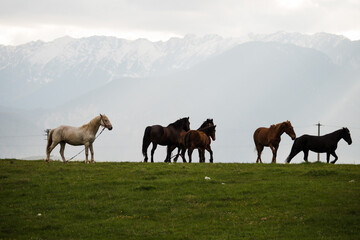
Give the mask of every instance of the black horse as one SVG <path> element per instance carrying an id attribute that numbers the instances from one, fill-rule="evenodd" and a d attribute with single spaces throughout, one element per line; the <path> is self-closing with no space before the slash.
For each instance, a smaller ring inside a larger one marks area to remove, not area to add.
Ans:
<path id="1" fill-rule="evenodd" d="M 300 151 L 304 151 L 304 159 L 307 163 L 309 150 L 314 152 L 321 153 L 327 152 L 327 163 L 329 163 L 330 155 L 334 156 L 336 158 L 330 163 L 334 163 L 339 159 L 335 152 L 338 143 L 340 139 L 344 139 L 349 145 L 353 143 L 348 128 L 342 128 L 332 133 L 321 136 L 317 136 L 303 135 L 300 137 L 295 139 L 290 154 L 286 160 L 286 163 L 290 163 L 291 159 L 297 155 Z"/>
<path id="2" fill-rule="evenodd" d="M 175 147 L 178 147 L 178 152 L 174 159 L 174 162 L 177 162 L 178 157 L 181 156 L 184 163 L 185 161 L 186 163 L 185 154 L 186 150 L 185 143 L 185 137 L 188 131 L 182 131 L 180 135 L 179 141 L 177 146 Z M 203 122 L 203 124 L 196 130 L 198 130 L 202 131 L 203 129 L 214 125 L 213 119 L 207 119 L 207 120 Z M 199 151 L 199 157 L 200 159 L 202 155 L 200 148 Z M 173 146 L 168 146 L 168 148 L 171 147 L 176 148 Z M 181 155 L 180 153 L 181 151 Z"/>
<path id="3" fill-rule="evenodd" d="M 142 148 L 142 152 L 145 158 L 143 162 L 148 162 L 147 150 L 151 142 L 153 145 L 151 152 L 151 162 L 153 162 L 153 156 L 158 144 L 165 146 L 178 146 L 178 140 L 182 131 L 190 131 L 190 126 L 189 117 L 188 117 L 177 120 L 176 122 L 172 123 L 165 127 L 159 125 L 155 125 L 146 127 L 144 134 Z M 170 162 L 170 158 L 173 147 L 172 149 L 168 147 L 167 150 L 167 154 L 165 162 Z"/>

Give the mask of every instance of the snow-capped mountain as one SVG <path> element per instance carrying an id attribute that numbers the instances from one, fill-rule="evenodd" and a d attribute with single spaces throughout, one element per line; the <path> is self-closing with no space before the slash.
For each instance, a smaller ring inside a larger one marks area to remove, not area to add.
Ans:
<path id="1" fill-rule="evenodd" d="M 113 37 L 103 37 L 99 36 L 77 39 L 66 37 L 60 38 L 50 42 L 43 42 L 39 41 L 17 46 L 0 46 L 0 77 L 1 81 L 0 96 L 0 105 L 10 107 L 20 107 L 29 109 L 56 106 L 87 92 L 95 89 L 115 79 L 124 78 L 140 78 L 166 75 L 176 71 L 183 71 L 210 58 L 220 54 L 246 41 L 279 42 L 314 49 L 326 54 L 337 66 L 342 66 L 359 71 L 360 67 L 360 41 L 352 41 L 342 36 L 323 33 L 308 35 L 297 33 L 290 33 L 280 32 L 275 34 L 265 35 L 249 35 L 249 39 L 225 38 L 215 35 L 210 35 L 199 37 L 192 35 L 187 35 L 183 38 L 172 38 L 165 42 L 152 42 L 145 39 L 140 39 L 132 41 Z"/>
<path id="2" fill-rule="evenodd" d="M 324 53 L 328 55 L 332 60 L 335 64 L 344 66 L 347 65 L 353 68 L 360 69 L 360 41 L 352 41 L 343 36 L 325 33 L 318 33 L 310 35 L 299 33 L 276 32 L 278 33 L 265 35 L 263 34 L 250 34 L 248 39 L 252 41 L 271 42 L 277 42 L 291 44 L 302 47 L 315 49 Z"/>
<path id="3" fill-rule="evenodd" d="M 182 70 L 187 69 L 195 64 L 204 60 L 211 56 L 218 54 L 238 44 L 240 40 L 236 39 L 225 39 L 215 35 L 210 35 L 202 37 L 188 35 L 183 38 L 173 38 L 165 42 L 153 42 L 143 39 L 132 41 L 110 37 L 101 37 L 97 36 L 86 38 L 76 39 L 68 37 L 59 38 L 51 42 L 43 42 L 39 41 L 17 46 L 0 46 L 0 57 L 1 101 L 2 105 L 20 105 L 25 106 L 29 101 L 29 97 L 34 94 L 42 94 L 51 90 L 46 88 L 52 85 L 60 91 L 64 90 L 62 86 L 67 85 L 65 93 L 71 98 L 79 93 L 83 93 L 96 88 L 114 79 L 125 77 L 141 77 L 163 75 L 175 70 Z M 41 107 L 42 103 L 37 103 Z"/>

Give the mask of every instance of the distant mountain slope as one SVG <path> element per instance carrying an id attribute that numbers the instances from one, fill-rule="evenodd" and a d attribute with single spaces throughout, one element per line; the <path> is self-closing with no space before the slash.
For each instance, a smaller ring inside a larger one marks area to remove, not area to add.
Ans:
<path id="1" fill-rule="evenodd" d="M 252 34 L 248 37 L 253 41 L 276 42 L 291 44 L 298 46 L 315 49 L 320 51 L 328 55 L 336 65 L 347 66 L 353 68 L 360 69 L 360 41 L 352 41 L 348 39 L 343 36 L 325 33 L 318 33 L 311 35 L 309 35 L 298 33 L 277 32 L 277 33 L 265 35 L 257 34 Z"/>
<path id="2" fill-rule="evenodd" d="M 60 107 L 46 113 L 41 117 L 45 128 L 71 122 L 77 125 L 99 113 L 106 113 L 112 121 L 115 130 L 107 133 L 98 144 L 102 146 L 97 151 L 101 158 L 114 161 L 119 160 L 141 161 L 142 157 L 140 149 L 143 132 L 146 126 L 156 124 L 166 125 L 184 116 L 189 116 L 192 129 L 196 128 L 207 118 L 213 118 L 217 126 L 217 140 L 213 144 L 216 160 L 224 162 L 252 162 L 255 158 L 252 137 L 253 131 L 258 127 L 289 120 L 293 123 L 297 134 L 317 134 L 314 124 L 318 121 L 333 121 L 334 119 L 323 119 L 333 109 L 352 87 L 356 79 L 343 80 L 341 76 L 343 68 L 334 64 L 328 56 L 319 51 L 287 44 L 276 43 L 250 42 L 242 44 L 197 65 L 188 70 L 161 77 L 140 78 L 132 81 L 128 79 L 116 79 L 101 88 L 80 97 Z M 284 134 L 279 152 L 279 162 L 283 162 L 290 150 L 292 141 Z M 347 152 L 341 154 L 344 159 L 354 159 L 356 151 L 354 146 L 342 146 Z M 163 161 L 163 148 L 158 146 L 156 161 Z M 264 153 L 265 162 L 269 162 L 269 148 Z M 347 120 L 338 118 L 338 121 L 349 126 Z M 295 161 L 300 162 L 302 157 L 300 153 Z"/>
<path id="3" fill-rule="evenodd" d="M 69 99 L 105 84 L 115 78 L 156 76 L 166 74 L 172 71 L 178 71 L 187 69 L 195 64 L 204 60 L 213 55 L 218 54 L 236 45 L 240 40 L 234 39 L 224 39 L 215 35 L 210 35 L 202 37 L 188 35 L 182 39 L 173 38 L 165 42 L 151 42 L 145 39 L 140 39 L 132 41 L 110 37 L 93 37 L 78 39 L 67 37 L 60 38 L 50 42 L 33 42 L 15 47 L 11 46 L 0 46 L 0 77 L 1 81 L 0 100 L 2 105 L 13 106 L 20 106 L 28 108 L 41 107 L 48 107 L 54 104 L 59 104 L 63 101 Z M 33 101 L 36 97 L 48 100 Z"/>
<path id="4" fill-rule="evenodd" d="M 318 121 L 330 125 L 322 128 L 322 134 L 328 133 L 344 126 L 349 127 L 353 138 L 353 145 L 349 146 L 340 141 L 338 151 L 339 163 L 355 163 L 360 153 L 358 124 L 360 117 L 356 110 L 360 103 L 359 86 L 359 68 L 354 65 L 345 64 L 337 62 L 324 51 L 297 44 L 263 40 L 237 44 L 232 47 L 217 49 L 203 45 L 203 49 L 187 46 L 176 53 L 174 48 L 167 49 L 169 59 L 178 59 L 187 66 L 171 70 L 165 74 L 148 74 L 144 77 L 114 76 L 111 82 L 104 74 L 109 68 L 98 69 L 104 61 L 95 61 L 97 54 L 104 51 L 105 47 L 81 48 L 75 51 L 80 54 L 84 50 L 79 66 L 75 57 L 67 59 L 66 66 L 76 68 L 62 72 L 66 67 L 59 62 L 51 66 L 63 77 L 50 81 L 28 81 L 24 78 L 14 78 L 19 75 L 26 76 L 37 69 L 31 65 L 16 65 L 8 64 L 1 67 L 0 75 L 6 73 L 11 77 L 1 82 L 0 91 L 9 95 L 16 94 L 19 100 L 7 99 L 1 94 L 1 105 L 24 106 L 32 109 L 42 106 L 48 109 L 26 111 L 1 108 L 0 129 L 1 142 L 0 147 L 0 157 L 37 156 L 44 154 L 45 145 L 43 129 L 56 127 L 61 124 L 80 126 L 100 113 L 106 113 L 112 122 L 114 129 L 110 132 L 106 130 L 95 144 L 95 159 L 105 161 L 142 161 L 141 142 L 145 126 L 156 124 L 166 125 L 184 116 L 189 116 L 192 130 L 196 128 L 207 118 L 213 118 L 217 126 L 217 139 L 213 144 L 215 162 L 252 162 L 256 159 L 252 137 L 253 132 L 256 128 L 288 120 L 292 122 L 298 136 L 305 134 L 317 134 L 315 125 Z M 290 150 L 292 142 L 288 136 L 283 135 L 277 161 L 283 162 Z M 52 61 L 49 55 L 58 56 L 55 50 L 51 48 L 43 53 L 37 49 L 36 54 L 44 54 L 35 59 L 37 63 L 47 62 L 45 69 Z M 162 61 L 154 61 L 151 69 L 165 69 L 171 61 L 164 57 Z M 65 156 L 70 157 L 82 149 L 74 147 L 67 147 Z M 32 55 L 25 45 L 13 48 L 27 56 Z M 158 147 L 156 161 L 163 161 L 164 148 Z M 37 135 L 32 138 L 22 139 L 11 135 L 18 132 L 25 135 Z M 89 39 L 75 40 L 66 38 L 61 40 L 65 46 L 67 41 L 74 41 L 81 45 L 83 40 Z M 270 162 L 270 152 L 267 148 L 264 154 L 264 162 Z M 179 54 L 187 56 L 186 49 L 194 55 L 185 61 Z M 185 39 L 173 39 L 174 46 L 178 46 Z M 300 153 L 293 162 L 301 162 L 302 157 Z M 22 62 L 21 58 L 13 57 L 12 62 Z M 13 88 L 13 93 L 4 86 Z M 36 46 L 45 43 L 31 43 Z M 335 41 L 326 49 L 331 49 Z M 170 40 L 162 44 L 171 44 Z M 52 154 L 57 155 L 58 149 Z M 144 66 L 144 60 L 139 66 Z M 93 39 L 95 45 L 99 43 Z"/>
<path id="5" fill-rule="evenodd" d="M 140 39 L 132 41 L 110 37 L 102 37 L 96 36 L 87 38 L 75 39 L 68 37 L 59 38 L 51 42 L 43 42 L 39 41 L 17 46 L 0 46 L 0 77 L 1 81 L 0 96 L 0 105 L 30 109 L 57 106 L 84 93 L 97 88 L 115 79 L 126 77 L 134 78 L 166 75 L 176 71 L 183 71 L 244 42 L 244 39 L 225 39 L 216 35 L 210 35 L 202 37 L 188 35 L 183 38 L 173 38 L 165 42 L 151 42 L 145 39 Z M 249 35 L 249 41 L 275 42 L 285 43 L 317 50 L 327 55 L 336 65 L 348 68 L 346 73 L 350 71 L 360 72 L 360 41 L 351 41 L 341 36 L 322 33 L 311 35 L 306 35 L 298 33 L 290 33 L 280 32 L 275 34 L 265 35 Z"/>

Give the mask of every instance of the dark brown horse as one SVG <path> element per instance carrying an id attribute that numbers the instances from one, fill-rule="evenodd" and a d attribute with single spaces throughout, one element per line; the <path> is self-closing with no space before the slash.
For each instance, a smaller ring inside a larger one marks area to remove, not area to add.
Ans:
<path id="1" fill-rule="evenodd" d="M 151 162 L 153 162 L 153 156 L 158 144 L 165 146 L 177 146 L 181 131 L 189 131 L 190 127 L 189 117 L 180 119 L 175 122 L 170 124 L 166 127 L 161 126 L 159 125 L 155 125 L 146 127 L 144 134 L 142 148 L 142 152 L 145 158 L 143 162 L 148 162 L 147 149 L 152 142 L 153 146 L 151 152 Z M 170 158 L 172 149 L 168 147 L 165 162 L 170 162 Z"/>
<path id="2" fill-rule="evenodd" d="M 334 156 L 336 158 L 330 163 L 334 163 L 337 161 L 338 157 L 335 152 L 338 142 L 343 138 L 349 145 L 353 143 L 351 137 L 350 132 L 347 127 L 336 131 L 332 133 L 321 136 L 302 135 L 301 137 L 295 139 L 290 154 L 286 160 L 286 163 L 290 163 L 291 159 L 301 151 L 305 152 L 304 153 L 304 159 L 307 163 L 309 150 L 319 153 L 327 152 L 327 163 L 329 163 L 330 155 Z"/>
<path id="3" fill-rule="evenodd" d="M 200 129 L 202 130 L 191 130 L 186 134 L 184 143 L 186 148 L 188 149 L 189 163 L 193 162 L 192 161 L 192 153 L 195 148 L 199 149 L 200 161 L 198 162 L 205 162 L 205 150 L 207 150 L 210 154 L 210 161 L 212 164 L 213 160 L 213 152 L 210 145 L 211 143 L 211 139 L 215 141 L 216 137 L 215 135 L 216 129 L 215 131 L 216 125 L 208 127 L 202 128 Z"/>
<path id="4" fill-rule="evenodd" d="M 262 151 L 265 146 L 271 148 L 273 154 L 272 163 L 276 163 L 276 157 L 279 144 L 281 140 L 281 136 L 284 132 L 288 134 L 292 139 L 293 141 L 296 137 L 296 135 L 290 121 L 286 121 L 275 125 L 271 125 L 270 128 L 261 127 L 257 129 L 254 133 L 253 137 L 257 152 L 258 156 L 256 162 L 257 164 L 258 162 L 262 163 L 261 156 Z"/>
<path id="5" fill-rule="evenodd" d="M 177 162 L 178 157 L 181 156 L 184 163 L 185 161 L 186 163 L 185 154 L 186 150 L 185 143 L 185 137 L 187 133 L 187 131 L 182 131 L 180 134 L 179 142 L 177 148 L 178 146 L 178 152 L 174 159 L 174 162 Z M 203 122 L 203 124 L 196 130 L 200 130 L 202 129 L 210 126 L 214 126 L 213 119 L 207 119 L 207 120 Z M 201 152 L 199 149 L 199 157 L 201 156 Z"/>

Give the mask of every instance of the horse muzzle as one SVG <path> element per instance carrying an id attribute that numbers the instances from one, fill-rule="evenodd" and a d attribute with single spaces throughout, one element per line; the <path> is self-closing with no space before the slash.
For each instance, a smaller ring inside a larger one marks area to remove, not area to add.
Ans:
<path id="1" fill-rule="evenodd" d="M 111 126 L 107 126 L 108 130 L 112 130 L 114 128 Z"/>

